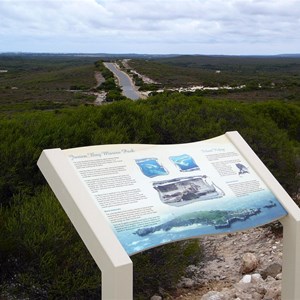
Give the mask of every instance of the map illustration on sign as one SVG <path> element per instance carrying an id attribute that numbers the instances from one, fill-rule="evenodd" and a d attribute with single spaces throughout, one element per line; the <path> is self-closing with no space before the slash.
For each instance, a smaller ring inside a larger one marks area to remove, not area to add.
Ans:
<path id="1" fill-rule="evenodd" d="M 239 152 L 237 148 L 225 134 L 215 138 L 199 142 L 176 145 L 137 145 L 131 144 L 95 146 L 63 150 L 74 171 L 84 185 L 96 207 L 107 221 L 124 248 L 129 255 L 154 247 L 174 241 L 198 237 L 202 235 L 223 233 L 242 230 L 262 225 L 281 218 L 287 214 L 285 210 L 272 192 L 255 171 L 250 162 Z"/>

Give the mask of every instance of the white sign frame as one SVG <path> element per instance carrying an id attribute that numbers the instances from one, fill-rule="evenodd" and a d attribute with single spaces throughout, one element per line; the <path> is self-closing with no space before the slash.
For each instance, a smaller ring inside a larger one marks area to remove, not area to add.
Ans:
<path id="1" fill-rule="evenodd" d="M 91 254 L 102 273 L 102 299 L 107 300 L 129 300 L 133 299 L 133 268 L 131 260 L 114 233 L 101 211 L 95 208 L 95 204 L 91 196 L 74 171 L 66 156 L 61 149 L 57 148 L 43 151 L 38 161 L 38 165 L 44 176 Z M 282 300 L 296 300 L 300 298 L 300 209 L 290 197 L 237 131 L 226 132 L 227 137 L 235 146 L 272 192 L 288 213 L 286 216 L 279 220 L 283 226 L 283 263 Z"/>

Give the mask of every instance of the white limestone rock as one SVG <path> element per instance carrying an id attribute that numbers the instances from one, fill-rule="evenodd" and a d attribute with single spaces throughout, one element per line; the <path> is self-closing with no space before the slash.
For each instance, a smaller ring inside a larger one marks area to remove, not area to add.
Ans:
<path id="1" fill-rule="evenodd" d="M 258 266 L 258 260 L 256 256 L 252 253 L 248 253 L 250 252 L 246 253 L 242 256 L 242 264 L 240 270 L 240 271 L 242 274 L 246 274 L 251 272 L 255 270 Z"/>

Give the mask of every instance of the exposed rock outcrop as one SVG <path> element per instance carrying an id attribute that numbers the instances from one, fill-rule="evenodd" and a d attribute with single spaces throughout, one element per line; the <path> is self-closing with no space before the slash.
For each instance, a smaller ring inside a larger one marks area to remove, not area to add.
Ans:
<path id="1" fill-rule="evenodd" d="M 269 300 L 267 299 L 277 300 L 281 299 L 281 281 L 277 280 L 272 277 L 268 277 L 265 281 L 260 274 L 253 274 L 251 275 L 246 275 L 237 283 L 231 288 L 224 288 L 219 292 L 215 291 L 211 291 L 202 296 L 200 300 L 212 300 L 216 299 L 229 300 L 237 299 L 252 300 Z"/>
<path id="2" fill-rule="evenodd" d="M 244 232 L 239 232 L 225 235 L 207 236 L 201 239 L 204 252 L 204 256 L 200 265 L 193 265 L 188 267 L 185 276 L 178 284 L 178 294 L 172 299 L 201 300 L 248 300 L 276 300 L 281 299 L 281 282 L 282 276 L 281 272 L 282 256 L 282 233 L 280 225 L 276 224 L 277 225 L 254 228 Z"/>

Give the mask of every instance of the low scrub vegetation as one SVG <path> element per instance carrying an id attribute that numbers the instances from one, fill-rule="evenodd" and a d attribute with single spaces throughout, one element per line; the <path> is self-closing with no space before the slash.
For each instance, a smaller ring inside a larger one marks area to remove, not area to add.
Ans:
<path id="1" fill-rule="evenodd" d="M 239 69 L 251 75 L 247 89 L 238 92 L 223 91 L 187 93 L 165 92 L 144 100 L 134 102 L 124 99 L 115 83 L 112 73 L 104 67 L 103 61 L 87 58 L 0 57 L 0 62 L 10 71 L 1 75 L 0 144 L 0 296 L 35 299 L 99 299 L 101 292 L 101 275 L 99 270 L 38 169 L 36 163 L 43 149 L 52 148 L 69 148 L 99 144 L 134 143 L 165 144 L 184 143 L 202 140 L 223 134 L 227 131 L 238 130 L 291 196 L 299 193 L 300 151 L 300 113 L 297 70 L 297 62 L 271 65 L 258 65 L 259 60 L 249 60 L 246 65 L 239 66 L 240 60 L 235 59 L 226 63 L 220 58 L 209 58 L 203 65 L 203 60 L 197 57 L 192 63 L 189 57 L 167 59 L 154 62 L 138 61 L 129 62 L 141 72 L 167 86 L 179 86 L 203 83 L 210 85 L 239 84 L 244 83 L 246 77 L 241 76 L 240 81 L 234 76 Z M 195 263 L 202 259 L 198 241 L 176 243 L 145 251 L 132 257 L 134 264 L 134 299 L 147 299 L 158 291 L 172 289 L 188 264 Z M 125 100 L 101 106 L 85 106 L 94 100 L 93 96 L 84 93 L 95 88 L 94 70 L 100 71 L 106 80 L 99 88 L 107 93 L 107 101 Z M 271 84 L 264 79 L 281 69 L 284 74 L 281 84 L 279 76 L 273 78 L 281 89 L 257 88 L 258 83 Z M 140 81 L 141 89 L 147 89 L 147 85 Z M 243 102 L 223 99 L 243 99 Z M 272 100 L 260 103 L 259 99 Z"/>
<path id="2" fill-rule="evenodd" d="M 100 272 L 43 178 L 36 165 L 37 160 L 42 150 L 48 148 L 69 148 L 97 144 L 126 143 L 144 143 L 163 144 L 191 142 L 210 138 L 237 129 L 292 196 L 299 188 L 299 154 L 300 110 L 297 105 L 278 102 L 269 102 L 254 104 L 246 104 L 230 101 L 222 101 L 212 100 L 197 96 L 190 97 L 177 93 L 165 93 L 150 98 L 148 101 L 123 101 L 99 107 L 79 107 L 50 111 L 26 112 L 3 116 L 0 121 L 1 155 L 0 186 L 0 244 L 1 292 L 32 299 L 58 299 L 62 298 L 91 299 L 100 295 Z M 187 264 L 199 260 L 201 256 L 199 246 L 196 241 L 174 244 L 147 251 L 133 257 L 135 272 L 135 298 L 142 299 L 148 297 L 160 288 L 170 289 L 176 282 Z"/>
<path id="3" fill-rule="evenodd" d="M 95 58 L 90 58 L 50 56 L 12 56 L 0 55 L 0 66 L 8 71 L 0 74 L 0 113 L 12 113 L 20 111 L 42 109 L 46 109 L 75 106 L 85 103 L 90 103 L 95 100 L 95 96 L 86 93 L 97 84 L 94 75 L 94 62 Z"/>
<path id="4" fill-rule="evenodd" d="M 300 96 L 300 79 L 299 75 L 300 69 L 300 58 L 296 57 L 264 56 L 259 57 L 233 56 L 200 56 L 181 56 L 170 58 L 153 59 L 149 60 L 135 59 L 129 61 L 129 65 L 139 73 L 147 76 L 159 83 L 165 88 L 198 86 L 215 87 L 222 87 L 226 86 L 237 87 L 245 86 L 245 88 L 232 90 L 210 91 L 198 92 L 219 99 L 228 99 L 251 102 L 255 101 L 278 100 L 283 100 L 297 102 L 299 106 Z"/>

